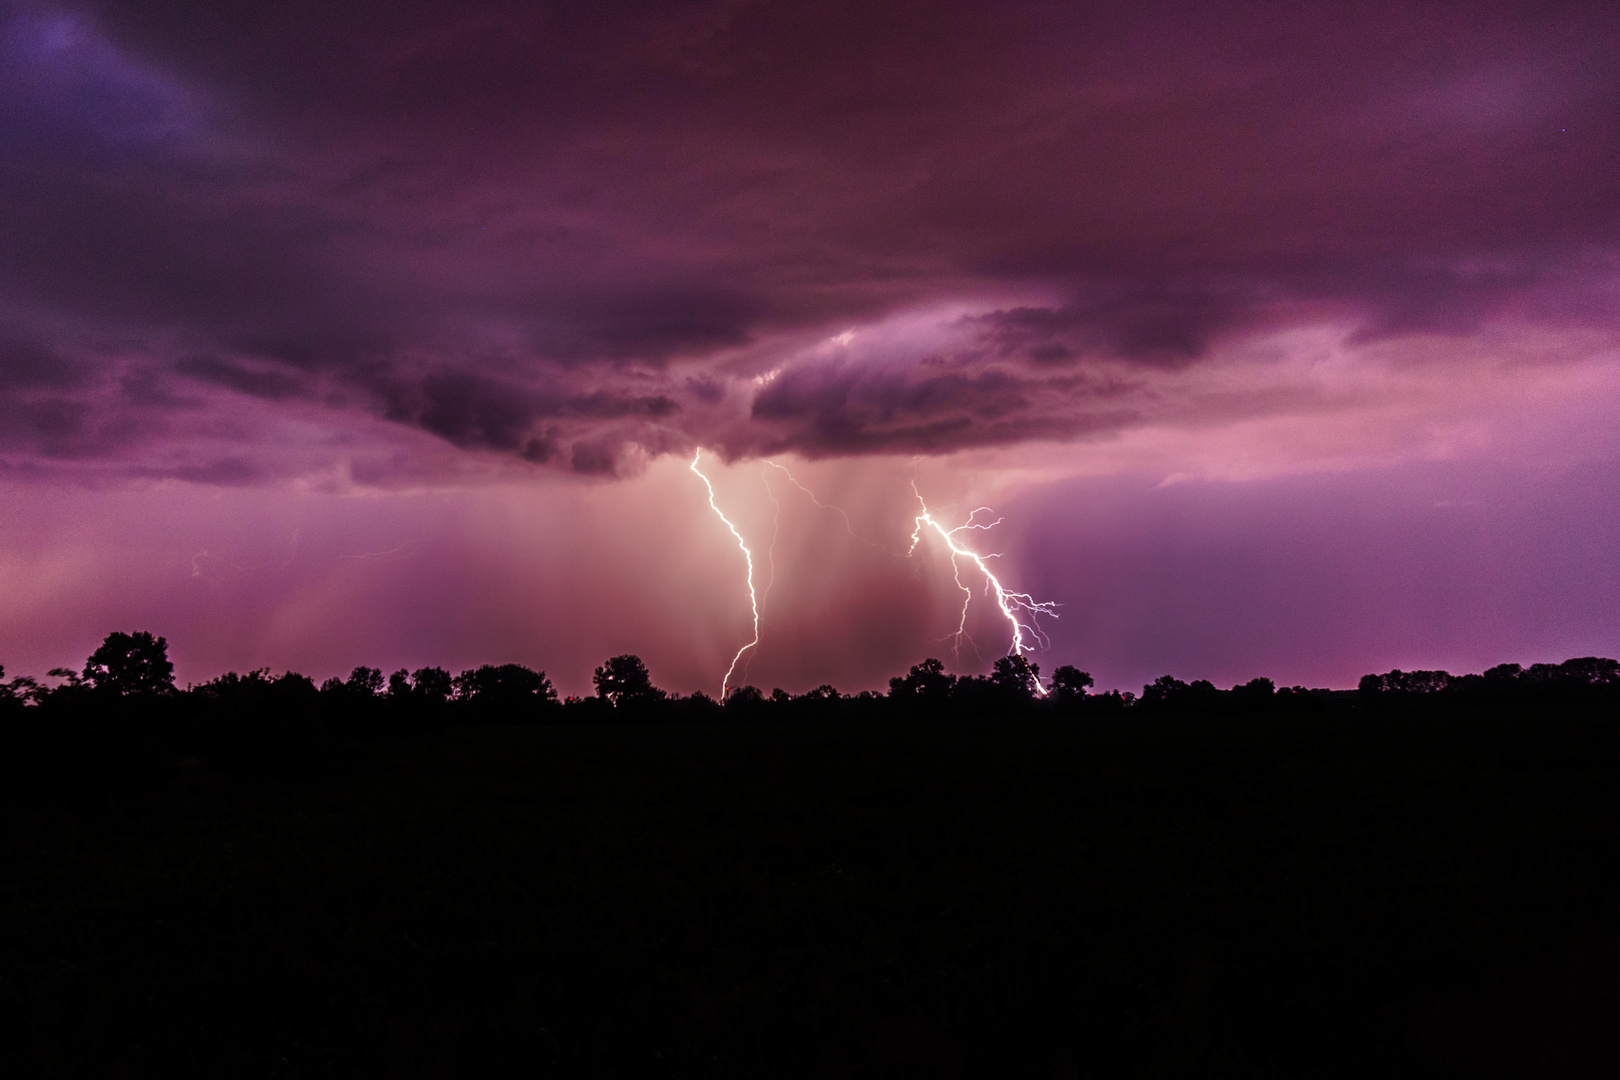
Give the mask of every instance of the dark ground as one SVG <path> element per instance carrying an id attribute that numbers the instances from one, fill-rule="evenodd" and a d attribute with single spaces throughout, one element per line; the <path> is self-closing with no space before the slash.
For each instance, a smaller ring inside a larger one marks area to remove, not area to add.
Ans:
<path id="1" fill-rule="evenodd" d="M 8 1075 L 154 1076 L 695 1076 L 1620 1075 L 1620 717 L 1564 711 L 1557 715 L 1135 719 L 1113 722 L 458 729 L 364 747 L 359 759 L 299 775 L 244 777 L 193 764 L 137 777 L 63 777 L 13 785 L 0 834 L 0 1061 Z"/>

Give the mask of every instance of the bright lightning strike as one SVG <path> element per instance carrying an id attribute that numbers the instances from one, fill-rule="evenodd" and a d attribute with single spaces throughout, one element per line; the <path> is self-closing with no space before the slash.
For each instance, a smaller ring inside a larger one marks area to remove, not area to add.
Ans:
<path id="1" fill-rule="evenodd" d="M 717 505 L 713 486 L 709 479 L 698 467 L 702 451 L 700 447 L 695 453 L 689 467 L 704 483 L 708 493 L 710 507 L 732 533 L 747 562 L 747 580 L 753 623 L 753 639 L 742 646 L 735 655 L 723 678 L 719 700 L 724 701 L 730 686 L 730 679 L 743 654 L 758 644 L 760 627 L 759 604 L 754 585 L 754 564 L 752 555 L 742 536 Z"/>
<path id="2" fill-rule="evenodd" d="M 761 468 L 761 481 L 774 507 L 771 541 L 767 554 L 768 575 L 766 584 L 760 596 L 758 608 L 761 620 L 768 609 L 769 597 L 775 581 L 775 550 L 780 531 L 781 504 L 770 485 L 766 470 Z M 741 677 L 743 682 L 747 681 L 749 669 L 753 656 L 749 656 L 749 663 L 744 664 Z M 759 636 L 756 629 L 756 641 Z"/>
<path id="3" fill-rule="evenodd" d="M 1000 611 L 1010 624 L 1013 653 L 1027 654 L 1033 650 L 1025 635 L 1044 646 L 1045 638 L 1037 626 L 1038 617 L 1044 615 L 1056 618 L 1055 603 L 1036 601 L 1030 594 L 1008 591 L 991 571 L 985 560 L 996 555 L 981 555 L 959 544 L 956 534 L 969 530 L 987 531 L 1000 523 L 1001 519 L 985 524 L 976 523 L 975 518 L 981 512 L 990 512 L 984 507 L 976 508 L 962 525 L 948 529 L 935 520 L 913 482 L 912 489 L 923 512 L 915 518 L 916 527 L 911 537 L 911 552 L 921 541 L 924 528 L 933 528 L 949 549 L 957 584 L 965 594 L 957 635 L 958 639 L 966 635 L 966 617 L 972 593 L 960 578 L 959 558 L 969 559 L 985 577 L 988 590 L 993 590 Z M 1046 692 L 1036 680 L 1036 689 L 1043 697 Z"/>

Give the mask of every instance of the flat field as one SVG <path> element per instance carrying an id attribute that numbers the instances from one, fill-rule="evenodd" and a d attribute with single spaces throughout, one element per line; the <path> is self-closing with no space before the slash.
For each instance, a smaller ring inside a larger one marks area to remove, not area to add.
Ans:
<path id="1" fill-rule="evenodd" d="M 369 744 L 349 763 L 291 775 L 239 776 L 191 764 L 103 781 L 69 777 L 6 794 L 0 839 L 0 1061 L 9 1076 L 807 1076 L 1617 1075 L 1620 1049 L 1620 718 L 1605 714 L 1533 715 L 1188 717 L 1109 721 L 468 728 Z"/>

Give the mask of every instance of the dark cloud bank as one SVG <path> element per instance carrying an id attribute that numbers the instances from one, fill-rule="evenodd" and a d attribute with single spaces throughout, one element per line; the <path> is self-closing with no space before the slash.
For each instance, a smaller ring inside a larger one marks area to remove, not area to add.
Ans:
<path id="1" fill-rule="evenodd" d="M 1613 327 L 1620 216 L 1620 16 L 1611 4 L 1124 5 L 1101 13 L 1066 4 L 253 4 L 212 3 L 0 5 L 0 452 L 13 468 L 57 460 L 143 464 L 143 451 L 210 416 L 302 405 L 420 428 L 458 447 L 494 450 L 581 473 L 614 473 L 631 446 L 655 455 L 705 444 L 729 455 L 923 453 L 1118 430 L 1142 418 L 1132 382 L 1220 363 L 1220 343 L 1330 319 L 1364 342 L 1412 332 L 1465 335 L 1495 321 L 1565 330 Z M 926 332 L 834 335 L 936 310 Z M 242 483 L 278 466 L 225 457 L 211 478 Z"/>

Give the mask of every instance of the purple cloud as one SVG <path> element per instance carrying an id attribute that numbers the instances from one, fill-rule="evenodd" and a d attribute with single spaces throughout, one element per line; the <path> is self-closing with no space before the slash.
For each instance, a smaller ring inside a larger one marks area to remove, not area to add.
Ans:
<path id="1" fill-rule="evenodd" d="M 791 11 L 721 3 L 593 6 L 483 5 L 474 16 L 420 4 L 343 10 L 175 4 L 13 8 L 4 25 L 6 162 L 0 166 L 0 314 L 12 329 L 0 373 L 39 372 L 42 349 L 85 382 L 39 394 L 10 427 L 16 452 L 123 454 L 111 413 L 164 406 L 96 399 L 86 374 L 132 357 L 265 403 L 302 399 L 418 425 L 452 442 L 566 464 L 574 455 L 530 452 L 553 443 L 597 447 L 579 460 L 707 442 L 818 453 L 921 452 L 1058 437 L 1137 422 L 1152 410 L 1120 409 L 1101 420 L 1083 396 L 1112 364 L 1174 370 L 1211 361 L 1217 344 L 1333 320 L 1368 341 L 1416 333 L 1471 336 L 1499 319 L 1565 327 L 1613 325 L 1620 102 L 1605 69 L 1617 28 L 1604 7 L 1527 5 L 1489 17 L 1459 7 L 1305 18 L 1285 5 L 1219 17 L 1174 3 L 1103 16 L 1060 5 L 930 5 L 877 15 L 862 5 Z M 763 389 L 748 383 L 794 343 L 950 299 L 983 332 L 983 362 L 931 374 L 926 341 L 876 375 L 797 366 Z M 715 406 L 730 384 L 760 431 Z M 693 385 L 704 408 L 673 416 Z M 1067 388 L 1042 370 L 1089 373 Z M 137 442 L 163 424 L 123 425 Z"/>

